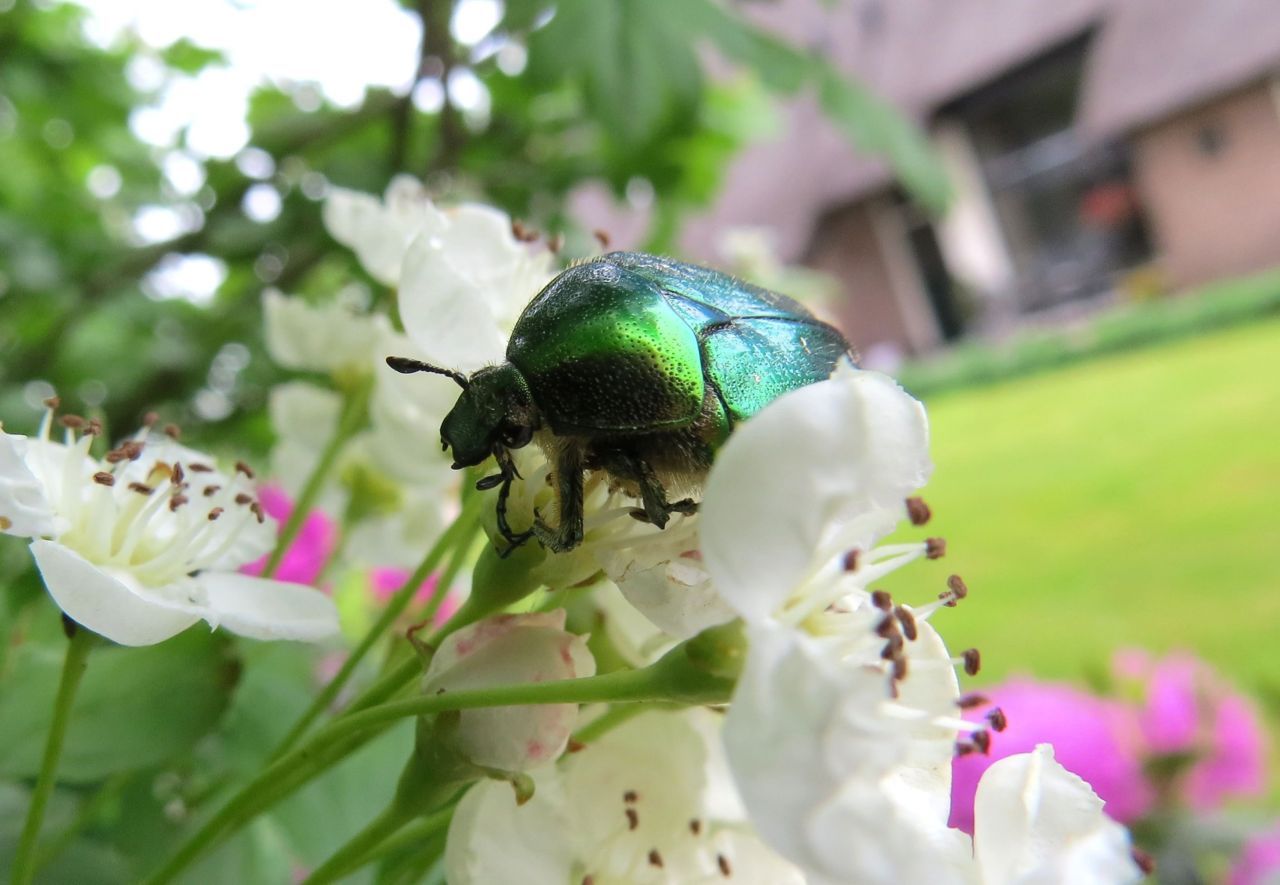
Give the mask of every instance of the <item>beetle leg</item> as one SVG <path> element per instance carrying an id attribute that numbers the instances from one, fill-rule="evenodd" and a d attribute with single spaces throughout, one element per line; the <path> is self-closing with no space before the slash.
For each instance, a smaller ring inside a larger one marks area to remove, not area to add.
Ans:
<path id="1" fill-rule="evenodd" d="M 691 498 L 668 504 L 665 488 L 648 462 L 635 453 L 622 449 L 606 452 L 603 458 L 605 468 L 621 478 L 636 482 L 640 489 L 643 509 L 632 510 L 631 516 L 664 529 L 673 511 L 686 514 L 696 512 L 697 504 Z"/>
<path id="2" fill-rule="evenodd" d="M 504 559 L 534 536 L 535 532 L 531 529 L 518 533 L 513 532 L 507 520 L 507 503 L 512 482 L 514 477 L 511 473 L 504 471 L 495 510 L 497 526 L 500 534 L 509 544 L 505 551 L 499 552 L 499 557 Z"/>
<path id="3" fill-rule="evenodd" d="M 570 445 L 564 447 L 557 457 L 554 472 L 559 508 L 559 528 L 553 528 L 536 515 L 533 530 L 541 543 L 554 552 L 563 552 L 573 549 L 582 542 L 584 533 L 583 516 L 584 505 L 583 498 L 583 456 L 579 447 Z"/>

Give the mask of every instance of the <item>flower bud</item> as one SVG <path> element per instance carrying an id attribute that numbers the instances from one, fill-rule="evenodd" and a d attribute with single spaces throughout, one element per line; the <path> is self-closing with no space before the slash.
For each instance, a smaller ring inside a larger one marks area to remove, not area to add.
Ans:
<path id="1" fill-rule="evenodd" d="M 583 637 L 564 631 L 565 611 L 495 616 L 461 629 L 446 638 L 432 660 L 422 686 L 426 694 L 535 682 L 542 682 L 592 676 L 596 666 Z M 578 716 L 576 703 L 495 707 L 462 711 L 451 738 L 459 752 L 478 766 L 506 771 L 522 771 L 550 762 L 563 753 Z"/>

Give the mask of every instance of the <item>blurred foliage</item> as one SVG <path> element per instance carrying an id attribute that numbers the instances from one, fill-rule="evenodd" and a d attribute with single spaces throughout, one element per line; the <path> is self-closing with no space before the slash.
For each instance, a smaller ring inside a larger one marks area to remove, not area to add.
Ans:
<path id="1" fill-rule="evenodd" d="M 0 168 L 0 420 L 21 433 L 34 425 L 33 405 L 55 388 L 70 409 L 98 414 L 113 434 L 128 432 L 149 409 L 198 433 L 204 444 L 233 441 L 240 453 L 261 454 L 270 443 L 264 416 L 265 393 L 280 377 L 262 356 L 258 294 L 267 285 L 310 296 L 328 297 L 355 278 L 376 299 L 386 296 L 323 231 L 317 203 L 328 183 L 379 193 L 397 171 L 418 175 L 440 200 L 484 198 L 541 229 L 569 234 L 569 252 L 588 248 L 585 232 L 572 230 L 564 213 L 567 194 L 587 181 L 604 181 L 620 199 L 634 188 L 653 193 L 652 248 L 669 248 L 684 214 L 712 200 L 733 154 L 770 124 L 769 97 L 812 88 L 839 126 L 866 148 L 885 152 L 923 202 L 938 205 L 946 196 L 940 173 L 914 129 L 818 58 L 754 27 L 732 8 L 709 0 L 510 1 L 494 31 L 476 46 L 461 45 L 449 32 L 456 3 L 424 1 L 413 8 L 424 21 L 418 80 L 446 84 L 453 70 L 469 70 L 490 93 L 488 113 L 464 112 L 445 99 L 438 112 L 422 112 L 409 97 L 371 89 L 357 108 L 343 108 L 318 100 L 311 84 L 263 84 L 251 98 L 249 147 L 234 159 L 202 159 L 189 151 L 184 134 L 169 148 L 145 144 L 130 127 L 131 116 L 158 98 L 166 83 L 223 64 L 219 54 L 188 39 L 152 48 L 133 38 L 103 49 L 84 36 L 84 11 L 74 6 L 19 0 L 0 20 L 0 139 L 5 159 Z M 164 271 L 188 256 L 212 256 L 226 275 L 212 303 L 198 305 L 165 292 Z M 267 185 L 280 196 L 280 214 L 265 223 L 250 221 L 241 205 L 249 189 Z M 147 212 L 159 213 L 180 231 L 161 242 L 142 242 L 134 222 Z M 195 193 L 184 193 L 164 171 L 167 164 L 199 162 L 204 180 Z M 128 67 L 141 57 L 163 71 L 151 93 L 132 86 Z M 704 70 L 708 45 L 743 67 L 735 77 L 710 78 Z M 528 63 L 499 65 L 505 47 Z"/>
<path id="2" fill-rule="evenodd" d="M 895 373 L 904 386 L 916 396 L 927 397 L 974 386 L 1008 380 L 1108 354 L 1154 345 L 1220 328 L 1253 322 L 1280 313 L 1280 271 L 1269 271 L 1262 274 L 1210 284 L 1178 296 L 1143 301 L 1102 313 L 1079 325 L 1045 329 L 1024 330 L 999 343 L 976 341 L 962 344 L 933 358 L 905 365 Z"/>

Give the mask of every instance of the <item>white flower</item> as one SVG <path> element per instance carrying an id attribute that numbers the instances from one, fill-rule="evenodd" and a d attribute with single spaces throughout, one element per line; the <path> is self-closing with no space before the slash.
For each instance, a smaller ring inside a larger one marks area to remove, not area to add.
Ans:
<path id="1" fill-rule="evenodd" d="M 551 255 L 545 251 L 534 252 L 514 237 L 509 217 L 494 208 L 475 204 L 465 204 L 440 210 L 432 207 L 432 221 L 420 231 L 405 254 L 399 292 L 398 309 L 407 334 L 435 364 L 467 373 L 492 363 L 504 361 L 508 336 L 522 310 L 552 278 Z"/>
<path id="2" fill-rule="evenodd" d="M 552 276 L 551 255 L 544 250 L 535 252 L 515 238 L 510 217 L 499 210 L 476 203 L 437 208 L 419 182 L 407 176 L 399 176 L 390 183 L 383 202 L 370 195 L 335 188 L 325 203 L 325 223 L 334 238 L 355 250 L 366 270 L 383 284 L 399 287 L 399 314 L 409 336 L 432 362 L 467 373 L 504 357 L 507 338 L 518 315 Z"/>
<path id="3" fill-rule="evenodd" d="M 122 645 L 149 645 L 165 640 L 202 619 L 254 638 L 321 639 L 337 632 L 337 615 L 331 601 L 313 588 L 241 575 L 235 569 L 267 552 L 274 542 L 274 526 L 265 521 L 243 467 L 230 476 L 217 471 L 209 457 L 166 438 L 142 433 L 96 461 L 88 454 L 96 429 L 90 424 L 79 439 L 69 426 L 62 444 L 50 440 L 53 409 L 46 413 L 38 439 L 0 433 L 0 525 L 6 533 L 34 538 L 30 547 L 48 590 L 62 610 L 78 623 Z M 83 419 L 70 419 L 73 427 L 85 426 Z"/>
<path id="4" fill-rule="evenodd" d="M 718 454 L 707 483 L 700 528 L 704 561 L 725 601 L 748 622 L 769 618 L 796 601 L 791 598 L 819 570 L 836 567 L 847 550 L 867 551 L 896 525 L 905 513 L 904 499 L 927 480 L 930 473 L 927 420 L 922 406 L 888 377 L 874 372 L 839 369 L 831 379 L 785 394 L 736 431 Z"/>
<path id="5" fill-rule="evenodd" d="M 800 865 L 813 883 L 1073 883 L 1126 883 L 1140 878 L 1124 828 L 1103 814 L 1102 802 L 1083 781 L 1055 763 L 1050 747 L 1002 760 L 989 769 L 978 788 L 974 840 L 947 826 L 950 801 L 950 763 L 955 732 L 974 728 L 953 715 L 958 697 L 952 663 L 942 642 L 921 615 L 908 613 L 919 638 L 904 641 L 905 675 L 899 679 L 874 650 L 885 645 L 884 633 L 868 626 L 898 617 L 870 606 L 839 616 L 863 622 L 860 630 L 820 638 L 774 624 L 751 630 L 751 654 L 725 723 L 725 740 L 732 772 L 757 830 L 781 855 Z"/>
<path id="6" fill-rule="evenodd" d="M 948 828 L 951 766 L 957 733 L 981 747 L 980 726 L 959 718 L 955 662 L 928 620 L 941 607 L 957 603 L 968 591 L 956 577 L 938 600 L 917 609 L 894 604 L 887 593 L 867 591 L 871 583 L 910 561 L 940 553 L 939 541 L 873 547 L 906 514 L 905 498 L 928 477 L 927 426 L 922 407 L 890 380 L 873 372 L 845 372 L 780 398 L 730 438 L 711 473 L 701 520 L 704 561 L 716 588 L 747 623 L 748 656 L 723 729 L 730 767 L 752 821 L 763 839 L 818 883 L 1127 882 L 1137 874 L 1123 829 L 1108 820 L 1087 785 L 1060 777 L 1061 769 L 1042 756 L 993 780 L 977 824 L 977 853 L 964 833 Z M 966 670 L 977 663 L 966 653 Z"/>
<path id="7" fill-rule="evenodd" d="M 347 371 L 368 371 L 371 364 L 370 356 L 390 332 L 390 324 L 385 316 L 378 314 L 359 314 L 335 300 L 325 304 L 314 304 L 297 297 L 290 297 L 272 288 L 262 294 L 266 345 L 270 355 L 280 366 L 298 370 L 332 373 Z"/>
<path id="8" fill-rule="evenodd" d="M 446 849 L 446 877 L 452 883 L 522 882 L 534 885 L 652 883 L 736 882 L 787 885 L 804 881 L 798 871 L 763 846 L 742 820 L 741 811 L 723 772 L 716 734 L 716 714 L 697 709 L 678 712 L 645 712 L 620 725 L 580 751 L 567 755 L 555 766 L 535 771 L 536 791 L 532 800 L 519 807 L 508 785 L 492 782 L 477 783 L 464 797 L 453 817 Z"/>
<path id="9" fill-rule="evenodd" d="M 404 255 L 411 241 L 424 229 L 438 226 L 437 212 L 420 182 L 408 175 L 397 175 L 390 183 L 382 201 L 372 195 L 341 188 L 331 188 L 323 208 L 323 221 L 330 234 L 339 242 L 353 249 L 368 273 L 386 286 L 398 285 Z"/>
<path id="10" fill-rule="evenodd" d="M 425 694 L 512 684 L 588 677 L 595 674 L 595 665 L 584 638 L 564 631 L 565 610 L 543 613 L 492 616 L 449 635 L 435 654 L 422 683 Z M 458 750 L 474 764 L 504 771 L 521 771 L 555 760 L 564 750 L 578 716 L 576 703 L 482 708 L 462 711 L 453 739 Z"/>

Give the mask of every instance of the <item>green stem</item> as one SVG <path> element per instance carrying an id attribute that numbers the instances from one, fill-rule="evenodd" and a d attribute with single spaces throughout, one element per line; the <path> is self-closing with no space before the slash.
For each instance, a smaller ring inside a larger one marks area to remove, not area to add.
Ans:
<path id="1" fill-rule="evenodd" d="M 412 600 L 418 588 L 430 573 L 434 571 L 450 548 L 470 536 L 485 500 L 479 496 L 474 496 L 464 507 L 463 511 L 431 548 L 417 568 L 390 599 L 377 620 L 369 629 L 332 679 L 317 696 L 276 749 L 273 758 L 278 758 L 290 749 L 312 724 L 332 703 L 370 650 L 403 612 Z M 436 594 L 443 595 L 444 587 Z"/>
<path id="2" fill-rule="evenodd" d="M 442 606 L 455 579 L 471 555 L 474 548 L 474 531 L 479 526 L 471 525 L 472 531 L 460 539 L 449 562 L 439 580 L 435 591 L 428 600 L 422 611 L 417 615 L 417 622 L 434 625 L 437 614 Z"/>
<path id="3" fill-rule="evenodd" d="M 363 859 L 363 864 L 371 863 L 405 849 L 419 846 L 448 827 L 456 807 L 456 801 L 446 807 L 412 821 L 373 848 Z"/>
<path id="4" fill-rule="evenodd" d="M 684 646 L 679 646 L 659 661 L 642 670 L 620 671 L 593 677 L 465 690 L 399 700 L 351 712 L 326 725 L 302 746 L 280 758 L 246 786 L 189 839 L 167 863 L 147 881 L 155 885 L 173 880 L 188 864 L 227 835 L 361 744 L 365 733 L 406 717 L 481 707 L 539 704 L 663 701 L 691 703 L 714 703 L 727 701 L 733 682 L 708 673 L 691 663 Z"/>
<path id="5" fill-rule="evenodd" d="M 282 528 L 262 574 L 266 578 L 272 577 L 279 567 L 286 552 L 297 536 L 307 516 L 311 511 L 344 445 L 359 429 L 367 419 L 367 407 L 371 384 L 368 380 L 359 383 L 345 396 L 340 416 L 333 433 L 294 504 L 291 513 Z"/>
<path id="6" fill-rule="evenodd" d="M 322 885 L 333 881 L 365 864 L 367 856 L 412 820 L 414 816 L 412 811 L 393 803 L 376 817 L 305 879 L 303 885 Z"/>
<path id="7" fill-rule="evenodd" d="M 27 885 L 34 875 L 36 864 L 36 846 L 47 803 L 55 783 L 55 778 L 76 691 L 87 666 L 87 656 L 95 634 L 68 621 L 72 631 L 67 647 L 41 766 L 13 863 L 11 877 L 12 885 Z"/>
<path id="8" fill-rule="evenodd" d="M 88 797 L 81 802 L 74 818 L 65 828 L 54 837 L 45 841 L 38 849 L 35 864 L 37 870 L 59 854 L 87 827 L 108 804 L 115 800 L 131 779 L 133 772 L 122 772 L 111 776 Z"/>

